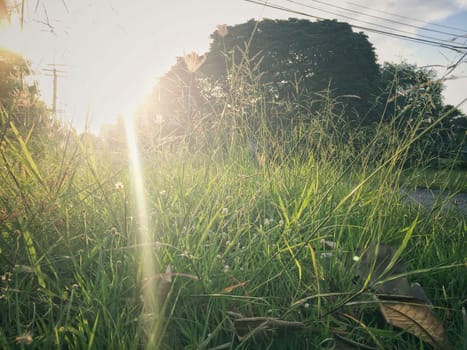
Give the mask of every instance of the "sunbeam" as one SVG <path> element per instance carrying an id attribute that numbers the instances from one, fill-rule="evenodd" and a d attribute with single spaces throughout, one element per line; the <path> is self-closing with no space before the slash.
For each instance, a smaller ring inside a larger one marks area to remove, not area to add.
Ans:
<path id="1" fill-rule="evenodd" d="M 138 237 L 138 245 L 140 248 L 140 258 L 138 275 L 140 279 L 141 290 L 143 303 L 142 316 L 144 330 L 146 337 L 146 348 L 152 348 L 157 344 L 158 338 L 159 310 L 157 290 L 154 277 L 157 273 L 157 268 L 153 256 L 153 251 L 154 247 L 151 243 L 150 229 L 145 192 L 145 184 L 137 139 L 134 128 L 132 117 L 126 117 L 125 121 L 128 151 L 130 163 L 130 174 L 135 195 L 137 215 L 136 214 Z"/>

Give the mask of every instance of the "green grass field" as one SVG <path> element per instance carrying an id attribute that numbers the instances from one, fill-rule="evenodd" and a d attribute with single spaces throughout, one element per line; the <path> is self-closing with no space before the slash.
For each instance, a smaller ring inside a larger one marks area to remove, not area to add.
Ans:
<path id="1" fill-rule="evenodd" d="M 419 211 L 404 201 L 398 193 L 399 185 L 420 179 L 443 188 L 448 177 L 412 170 L 408 176 L 396 162 L 403 154 L 403 145 L 388 149 L 379 163 L 370 165 L 363 156 L 344 161 L 334 153 L 328 157 L 269 157 L 258 164 L 241 142 L 226 149 L 190 151 L 187 147 L 140 154 L 143 176 L 139 177 L 134 167 L 128 167 L 126 154 L 114 154 L 70 133 L 58 138 L 59 143 L 38 148 L 17 131 L 4 136 L 1 144 L 0 177 L 0 348 L 5 349 L 25 348 L 45 349 L 358 349 L 430 349 L 428 342 L 384 321 L 374 295 L 383 282 L 393 276 L 357 278 L 360 262 L 352 259 L 364 249 L 380 243 L 393 246 L 407 268 L 402 277 L 421 284 L 433 305 L 432 312 L 442 325 L 453 350 L 467 347 L 465 306 L 467 281 L 465 234 L 467 230 L 466 217 L 453 212 Z M 142 212 L 138 195 L 146 201 L 146 212 Z"/>
<path id="2" fill-rule="evenodd" d="M 466 191 L 466 173 L 449 166 L 436 172 L 425 163 L 412 161 L 414 152 L 423 148 L 422 138 L 435 125 L 422 127 L 423 118 L 416 119 L 401 133 L 396 121 L 361 130 L 346 123 L 345 115 L 334 115 L 336 102 L 323 93 L 322 110 L 312 112 L 293 103 L 267 102 L 258 81 L 238 68 L 230 81 L 244 85 L 231 87 L 232 92 L 197 119 L 184 140 L 159 134 L 158 139 L 129 133 L 109 143 L 87 134 L 77 135 L 72 129 L 22 130 L 1 111 L 0 142 L 0 349 L 398 349 L 467 348 L 467 318 L 465 308 L 467 284 L 466 217 L 455 211 L 423 210 L 408 204 L 398 189 L 425 187 Z M 283 131 L 280 111 L 286 111 L 298 121 L 290 129 Z M 420 283 L 426 296 L 412 294 L 420 288 L 409 283 Z M 252 139 L 260 146 L 252 152 Z M 278 115 L 268 113 L 269 105 Z"/>

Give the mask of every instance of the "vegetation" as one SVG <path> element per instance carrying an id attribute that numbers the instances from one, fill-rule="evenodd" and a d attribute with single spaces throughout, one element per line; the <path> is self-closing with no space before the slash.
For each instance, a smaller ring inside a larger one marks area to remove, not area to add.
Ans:
<path id="1" fill-rule="evenodd" d="M 328 127 L 334 128 L 356 148 L 371 141 L 377 128 L 397 125 L 400 140 L 417 125 L 419 132 L 428 128 L 430 132 L 413 144 L 408 161 L 422 162 L 434 167 L 444 167 L 454 159 L 457 167 L 466 167 L 465 134 L 467 127 L 467 117 L 454 106 L 444 104 L 442 96 L 443 84 L 433 71 L 406 63 L 377 65 L 373 46 L 363 33 L 354 33 L 348 24 L 335 21 L 321 21 L 313 23 L 303 19 L 252 21 L 230 27 L 226 26 L 212 34 L 211 48 L 205 56 L 192 55 L 178 58 L 177 62 L 155 87 L 153 93 L 137 118 L 141 128 L 140 137 L 153 146 L 160 135 L 186 140 L 187 135 L 203 135 L 207 144 L 211 144 L 214 138 L 230 139 L 230 133 L 240 128 L 252 139 L 258 135 L 263 122 L 276 139 L 289 140 L 289 135 L 301 125 L 311 125 L 321 118 L 328 120 Z M 353 135 L 343 135 L 350 130 Z M 242 100 L 248 95 L 248 101 Z"/>
<path id="2" fill-rule="evenodd" d="M 195 89 L 208 81 L 198 69 L 205 62 L 195 54 L 186 59 L 186 89 L 174 121 L 153 112 L 150 102 L 137 118 L 136 131 L 143 176 L 139 177 L 134 150 L 133 135 L 124 133 L 124 120 L 109 129 L 104 140 L 50 123 L 41 131 L 33 125 L 20 129 L 14 109 L 1 108 L 0 139 L 0 348 L 178 349 L 333 348 L 408 349 L 442 347 L 462 348 L 467 342 L 465 338 L 466 216 L 436 208 L 427 212 L 409 204 L 399 190 L 408 177 L 432 165 L 432 153 L 424 153 L 442 123 L 450 117 L 453 109 L 443 110 L 428 124 L 424 112 L 431 107 L 431 100 L 414 97 L 395 109 L 392 118 L 381 118 L 372 126 L 357 127 L 340 99 L 330 89 L 312 92 L 294 81 L 295 95 L 275 99 L 261 80 L 263 72 L 245 50 L 240 61 L 224 61 L 229 74 L 226 85 L 210 95 Z M 425 331 L 420 334 L 412 327 L 395 322 L 394 317 L 382 316 L 380 304 L 392 296 L 389 306 L 424 307 L 411 316 Z M 405 284 L 419 282 L 427 298 L 404 300 Z M 442 166 L 452 174 L 460 153 Z M 145 262 L 153 260 L 155 271 L 148 277 Z M 146 199 L 147 214 L 141 210 L 139 193 Z M 380 254 L 388 271 L 378 271 Z M 155 308 L 149 308 L 150 295 L 155 299 Z M 382 105 L 393 106 L 390 95 Z M 427 160 L 413 154 L 428 154 Z M 147 229 L 148 237 L 140 236 Z"/>
<path id="3" fill-rule="evenodd" d="M 47 109 L 44 103 L 40 99 L 40 95 L 38 90 L 36 84 L 27 84 L 25 78 L 31 74 L 28 62 L 19 55 L 13 52 L 0 48 L 0 103 L 4 110 L 9 114 L 10 118 L 19 129 L 28 130 L 32 128 L 37 128 L 46 127 L 49 121 Z"/>

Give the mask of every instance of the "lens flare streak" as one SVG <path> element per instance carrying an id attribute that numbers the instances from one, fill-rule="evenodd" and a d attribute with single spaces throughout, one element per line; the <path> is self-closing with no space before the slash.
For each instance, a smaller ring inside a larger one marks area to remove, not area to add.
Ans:
<path id="1" fill-rule="evenodd" d="M 138 245 L 140 248 L 140 264 L 138 274 L 140 278 L 140 282 L 143 304 L 142 316 L 144 331 L 146 338 L 146 348 L 152 348 L 157 342 L 157 331 L 160 318 L 156 284 L 146 282 L 150 281 L 154 281 L 157 271 L 153 254 L 154 247 L 151 240 L 149 225 L 149 221 L 145 191 L 145 183 L 136 134 L 135 132 L 132 118 L 128 117 L 125 120 L 127 144 L 130 166 L 130 174 L 135 195 L 137 213 L 136 217 L 138 225 Z"/>

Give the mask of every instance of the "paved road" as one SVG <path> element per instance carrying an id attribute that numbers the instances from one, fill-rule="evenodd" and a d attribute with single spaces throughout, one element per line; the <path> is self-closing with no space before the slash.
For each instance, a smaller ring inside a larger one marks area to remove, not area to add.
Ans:
<path id="1" fill-rule="evenodd" d="M 467 193 L 462 193 L 454 194 L 447 192 L 442 192 L 438 190 L 435 190 L 420 188 L 413 190 L 402 190 L 403 195 L 406 196 L 407 199 L 415 204 L 429 208 L 434 207 L 440 207 L 446 210 L 455 210 L 467 216 Z"/>

